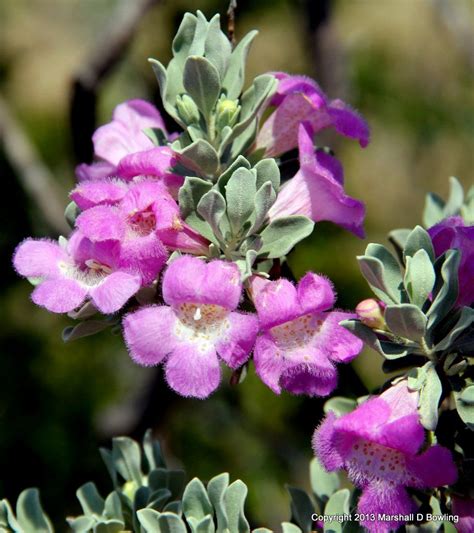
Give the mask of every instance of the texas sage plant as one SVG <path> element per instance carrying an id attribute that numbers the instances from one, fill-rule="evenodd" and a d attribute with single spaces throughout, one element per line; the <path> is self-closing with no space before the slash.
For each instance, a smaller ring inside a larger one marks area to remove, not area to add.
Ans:
<path id="1" fill-rule="evenodd" d="M 149 60 L 159 83 L 162 105 L 179 131 L 167 131 L 159 111 L 149 102 L 133 99 L 117 106 L 110 121 L 92 135 L 96 161 L 76 167 L 77 182 L 65 215 L 73 231 L 56 242 L 46 239 L 25 239 L 14 254 L 14 268 L 34 285 L 32 301 L 54 313 L 65 313 L 77 323 L 64 331 L 65 341 L 97 333 L 107 328 L 121 328 L 131 359 L 141 366 L 163 365 L 167 383 L 178 395 L 206 399 L 220 386 L 223 363 L 233 370 L 233 382 L 237 383 L 251 364 L 262 382 L 274 392 L 326 397 L 337 387 L 337 366 L 352 361 L 366 345 L 380 353 L 389 381 L 374 394 L 361 398 L 332 397 L 325 404 L 326 415 L 312 437 L 315 456 L 310 469 L 313 495 L 291 488 L 291 521 L 282 525 L 284 533 L 309 532 L 316 530 L 387 532 L 402 527 L 432 531 L 473 531 L 474 509 L 472 478 L 474 411 L 473 363 L 474 189 L 465 194 L 454 178 L 447 203 L 435 195 L 428 196 L 423 227 L 395 230 L 388 236 L 393 248 L 371 243 L 358 261 L 373 294 L 351 311 L 337 309 L 335 288 L 326 275 L 308 272 L 297 283 L 284 277 L 287 254 L 313 231 L 316 222 L 329 220 L 363 239 L 364 203 L 345 194 L 342 166 L 329 147 L 317 146 L 319 132 L 328 127 L 366 147 L 370 130 L 362 117 L 341 100 L 330 100 L 311 78 L 279 72 L 258 75 L 243 92 L 246 58 L 257 31 L 250 32 L 234 48 L 220 28 L 219 15 L 207 21 L 201 12 L 185 15 L 172 44 L 173 57 L 166 67 L 155 59 Z M 156 443 L 146 436 L 143 458 L 136 442 L 117 438 L 112 452 L 102 452 L 115 489 L 104 501 L 92 483 L 77 491 L 85 515 L 67 521 L 76 532 L 250 532 L 243 508 L 247 489 L 241 481 L 230 484 L 227 473 L 212 479 L 207 486 L 195 479 L 184 488 L 184 474 L 166 470 Z M 20 496 L 16 517 L 6 500 L 0 509 L 0 528 L 6 531 L 52 531 L 52 526 L 41 510 L 36 491 L 28 490 Z M 292 177 L 282 171 L 282 156 L 297 148 L 300 167 Z M 337 474 L 346 472 L 352 488 Z"/>

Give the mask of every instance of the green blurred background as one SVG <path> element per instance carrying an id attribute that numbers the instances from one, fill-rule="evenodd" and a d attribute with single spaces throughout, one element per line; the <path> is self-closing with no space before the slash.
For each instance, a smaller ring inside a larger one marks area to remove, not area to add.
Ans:
<path id="1" fill-rule="evenodd" d="M 0 307 L 0 496 L 14 500 L 24 486 L 41 486 L 43 504 L 61 531 L 65 529 L 59 517 L 79 511 L 74 489 L 94 477 L 104 493 L 110 488 L 96 448 L 118 433 L 139 436 L 148 425 L 162 441 L 170 461 L 205 479 L 224 470 L 250 485 L 248 508 L 253 525 L 275 526 L 290 515 L 284 483 L 308 487 L 307 468 L 311 455 L 310 436 L 321 415 L 322 402 L 284 395 L 277 397 L 251 374 L 237 389 L 225 385 L 207 401 L 183 400 L 170 392 L 158 371 L 133 366 L 119 337 L 107 332 L 64 345 L 59 334 L 72 321 L 37 308 L 29 301 L 30 285 L 16 276 L 11 267 L 11 256 L 16 244 L 27 235 L 56 237 L 57 232 L 44 215 L 15 161 L 24 136 L 53 179 L 59 204 L 67 204 L 67 194 L 74 181 L 74 156 L 69 115 L 72 81 L 101 48 L 104 36 L 133 0 L 0 0 L 0 112 L 0 173 L 3 192 L 0 197 L 1 302 Z M 249 59 L 248 80 L 264 71 L 281 70 L 313 76 L 331 97 L 340 97 L 362 112 L 372 127 L 372 143 L 363 151 L 355 142 L 325 134 L 320 141 L 331 144 L 344 165 L 348 193 L 365 201 L 368 211 L 366 227 L 369 241 L 382 241 L 389 229 L 420 223 L 424 194 L 430 190 L 446 195 L 449 175 L 456 175 L 465 186 L 472 182 L 474 165 L 474 3 L 470 0 L 249 0 L 238 2 L 236 25 L 237 38 L 253 27 L 260 30 Z M 183 12 L 200 8 L 207 15 L 226 12 L 228 1 L 208 0 L 158 1 L 143 17 L 123 59 L 99 86 L 98 123 L 108 121 L 115 105 L 126 99 L 139 97 L 157 100 L 156 82 L 145 58 L 153 56 L 166 63 L 170 56 L 170 43 Z M 355 258 L 368 244 L 329 224 L 317 224 L 314 234 L 291 255 L 288 261 L 297 278 L 310 269 L 331 276 L 339 293 L 338 306 L 351 309 L 369 293 L 359 274 Z M 383 382 L 378 355 L 364 353 L 353 366 L 369 391 Z M 361 386 L 346 372 L 343 387 L 352 394 L 360 394 Z M 53 195 L 49 206 L 54 213 Z"/>

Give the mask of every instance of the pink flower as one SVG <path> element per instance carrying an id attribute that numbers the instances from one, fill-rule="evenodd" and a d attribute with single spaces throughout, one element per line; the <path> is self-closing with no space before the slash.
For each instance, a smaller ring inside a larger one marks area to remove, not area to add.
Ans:
<path id="1" fill-rule="evenodd" d="M 336 158 L 319 151 L 315 152 L 312 141 L 311 128 L 308 123 L 299 124 L 298 140 L 300 163 L 300 168 L 296 175 L 283 185 L 274 204 L 270 209 L 268 214 L 270 221 L 279 218 L 297 214 L 304 215 L 315 221 L 330 221 L 343 227 L 363 238 L 365 234 L 363 227 L 365 212 L 364 203 L 345 194 L 343 186 L 343 174 L 342 167 Z"/>
<path id="2" fill-rule="evenodd" d="M 130 179 L 136 176 L 145 175 L 161 178 L 174 194 L 183 182 L 183 178 L 171 172 L 170 168 L 176 164 L 175 153 L 167 146 L 155 146 L 151 139 L 142 131 L 147 128 L 160 128 L 166 132 L 162 118 L 157 109 L 149 103 L 143 100 L 136 99 L 125 102 L 116 107 L 113 113 L 113 120 L 97 129 L 93 136 L 94 151 L 98 161 L 90 165 L 81 163 L 76 169 L 76 174 L 79 181 L 102 180 L 111 177 L 120 177 L 126 179 Z"/>
<path id="3" fill-rule="evenodd" d="M 163 278 L 163 299 L 167 305 L 146 307 L 127 315 L 124 320 L 124 335 L 132 359 L 140 365 L 149 366 L 165 362 L 166 379 L 171 387 L 181 395 L 202 398 L 209 396 L 219 385 L 221 374 L 218 355 L 230 368 L 237 368 L 246 362 L 252 349 L 258 329 L 257 319 L 254 315 L 236 312 L 242 290 L 239 271 L 234 263 L 218 260 L 207 263 L 194 257 L 184 256 L 173 261 L 165 272 Z"/>
<path id="4" fill-rule="evenodd" d="M 16 250 L 13 261 L 16 269 L 22 276 L 41 279 L 32 294 L 32 300 L 37 304 L 53 312 L 62 313 L 68 312 L 80 306 L 88 297 L 102 313 L 115 313 L 138 291 L 142 284 L 141 276 L 127 264 L 121 256 L 120 242 L 114 241 L 95 243 L 86 238 L 79 232 L 74 232 L 69 239 L 66 249 L 57 243 L 46 239 L 42 240 L 28 239 L 22 242 Z"/>
<path id="5" fill-rule="evenodd" d="M 276 109 L 265 122 L 258 133 L 256 144 L 256 148 L 265 148 L 265 157 L 272 157 L 280 155 L 296 147 L 299 125 L 303 121 L 309 121 L 315 134 L 326 127 L 332 127 L 339 133 L 347 137 L 358 139 L 361 146 L 365 147 L 369 141 L 369 129 L 363 118 L 346 104 L 340 100 L 329 101 L 318 85 L 310 78 L 303 76 L 292 76 L 281 72 L 273 73 L 279 81 L 277 92 L 269 104 L 277 107 Z"/>
<path id="6" fill-rule="evenodd" d="M 350 313 L 336 311 L 328 312 L 335 302 L 335 295 L 331 284 L 326 278 L 309 272 L 300 281 L 296 287 L 286 279 L 266 283 L 254 297 L 254 301 L 263 334 L 257 338 L 254 354 L 256 372 L 265 384 L 278 394 L 283 388 L 293 393 L 324 396 L 330 393 L 337 384 L 336 362 L 350 362 L 361 350 L 364 343 L 339 325 L 340 321 L 355 316 Z"/>
<path id="7" fill-rule="evenodd" d="M 337 418 L 331 411 L 316 431 L 313 438 L 314 451 L 328 471 L 345 469 L 353 483 L 363 490 L 357 507 L 359 512 L 369 517 L 360 523 L 372 533 L 386 533 L 400 526 L 401 522 L 379 520 L 377 515 L 384 513 L 390 515 L 405 515 L 416 511 L 415 503 L 406 491 L 405 487 L 422 488 L 437 487 L 454 483 L 457 478 L 456 468 L 449 450 L 439 445 L 432 446 L 418 454 L 424 442 L 424 431 L 417 412 L 418 392 L 409 392 L 406 382 L 402 381 L 381 394 L 364 402 L 352 412 Z M 376 520 L 370 519 L 373 514 Z"/>
<path id="8" fill-rule="evenodd" d="M 470 306 L 474 301 L 474 226 L 466 224 L 461 216 L 453 216 L 445 219 L 428 229 L 429 234 L 433 243 L 434 249 L 437 257 L 449 249 L 458 249 L 461 253 L 461 258 L 458 271 L 459 287 L 459 292 L 457 302 L 457 306 Z"/>
<path id="9" fill-rule="evenodd" d="M 122 254 L 144 277 L 145 283 L 149 283 L 155 278 L 163 263 L 163 257 L 167 255 L 162 243 L 172 249 L 199 254 L 207 252 L 209 243 L 181 220 L 178 206 L 162 183 L 155 181 L 142 180 L 131 184 L 127 191 L 116 205 L 98 205 L 88 209 L 79 215 L 76 221 L 76 226 L 90 239 L 95 242 L 110 240 L 119 240 L 122 244 Z"/>

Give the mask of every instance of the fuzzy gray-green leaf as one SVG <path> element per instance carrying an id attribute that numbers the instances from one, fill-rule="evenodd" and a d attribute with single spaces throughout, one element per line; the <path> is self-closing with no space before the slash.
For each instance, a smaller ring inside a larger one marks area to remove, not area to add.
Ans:
<path id="1" fill-rule="evenodd" d="M 30 488 L 21 492 L 18 498 L 16 506 L 16 511 L 17 521 L 22 531 L 26 532 L 43 533 L 53 533 L 53 528 L 49 518 L 45 515 L 40 502 L 38 489 L 34 488 Z"/>
<path id="2" fill-rule="evenodd" d="M 421 423 L 427 430 L 434 431 L 437 425 L 438 419 L 438 406 L 442 391 L 442 386 L 434 365 L 431 361 L 425 365 L 426 369 L 426 375 L 423 387 L 421 388 L 418 407 Z"/>
<path id="3" fill-rule="evenodd" d="M 406 256 L 406 269 L 404 279 L 404 285 L 409 296 L 411 302 L 415 305 L 421 308 L 430 295 L 436 280 L 435 272 L 430 258 L 428 252 L 424 249 L 420 249 L 411 256 Z"/>
<path id="4" fill-rule="evenodd" d="M 349 513 L 349 507 L 350 493 L 348 489 L 340 489 L 330 497 L 325 507 L 324 512 L 326 516 L 332 515 L 331 516 L 347 514 Z M 336 521 L 324 522 L 324 531 L 329 532 L 342 533 L 342 523 Z"/>
<path id="5" fill-rule="evenodd" d="M 311 517 L 315 511 L 313 503 L 306 492 L 298 488 L 290 487 L 286 487 L 291 497 L 291 506 L 292 518 L 298 525 L 304 533 L 311 533 L 313 523 Z"/>
<path id="6" fill-rule="evenodd" d="M 183 512 L 186 518 L 191 517 L 199 520 L 203 518 L 207 515 L 213 513 L 213 509 L 205 488 L 201 481 L 197 478 L 195 478 L 189 482 L 184 491 L 183 496 Z"/>
<path id="7" fill-rule="evenodd" d="M 306 217 L 299 215 L 279 218 L 274 220 L 260 233 L 263 241 L 263 245 L 258 254 L 263 255 L 270 259 L 280 257 L 287 254 L 296 244 L 312 233 L 314 227 L 314 223 Z"/>
<path id="8" fill-rule="evenodd" d="M 248 220 L 254 209 L 255 204 L 256 184 L 256 177 L 255 172 L 250 171 L 243 168 L 238 168 L 231 176 L 225 187 L 226 193 L 225 193 L 227 204 L 227 213 L 232 230 L 234 235 L 238 234 L 241 230 L 245 222 Z"/>
<path id="9" fill-rule="evenodd" d="M 333 493 L 339 489 L 340 485 L 340 481 L 336 472 L 327 472 L 316 457 L 311 460 L 310 467 L 310 478 L 312 491 L 321 501 L 326 502 Z"/>
<path id="10" fill-rule="evenodd" d="M 237 533 L 248 533 L 250 529 L 249 525 L 244 513 L 244 507 L 247 494 L 248 491 L 246 485 L 241 480 L 237 480 L 230 484 L 227 488 L 224 495 L 224 502 L 228 523 L 228 527 L 229 531 Z"/>
<path id="11" fill-rule="evenodd" d="M 227 97 L 230 99 L 236 99 L 241 93 L 245 78 L 245 69 L 247 56 L 252 42 L 258 33 L 255 29 L 245 35 L 243 39 L 238 44 L 233 51 L 229 60 L 227 71 L 222 84 L 227 93 Z"/>
<path id="12" fill-rule="evenodd" d="M 219 74 L 216 68 L 210 61 L 203 57 L 197 56 L 189 56 L 186 61 L 183 73 L 183 85 L 188 94 L 189 94 L 205 117 L 209 117 L 216 103 L 220 93 L 221 87 Z"/>
<path id="13" fill-rule="evenodd" d="M 415 341 L 419 341 L 424 337 L 426 330 L 427 318 L 417 306 L 412 304 L 402 304 L 398 305 L 390 305 L 385 309 L 384 316 L 386 322 L 391 332 L 401 337 Z"/>

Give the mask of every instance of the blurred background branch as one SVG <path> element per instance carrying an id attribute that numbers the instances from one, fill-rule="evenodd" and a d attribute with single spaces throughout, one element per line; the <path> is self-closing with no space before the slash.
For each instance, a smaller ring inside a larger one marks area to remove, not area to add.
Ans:
<path id="1" fill-rule="evenodd" d="M 145 15 L 155 5 L 161 0 L 122 0 L 117 6 L 106 27 L 93 47 L 89 57 L 73 81 L 70 115 L 74 155 L 77 162 L 90 162 L 93 156 L 92 135 L 96 127 L 96 114 L 98 91 L 101 83 L 111 72 L 124 55 Z"/>

